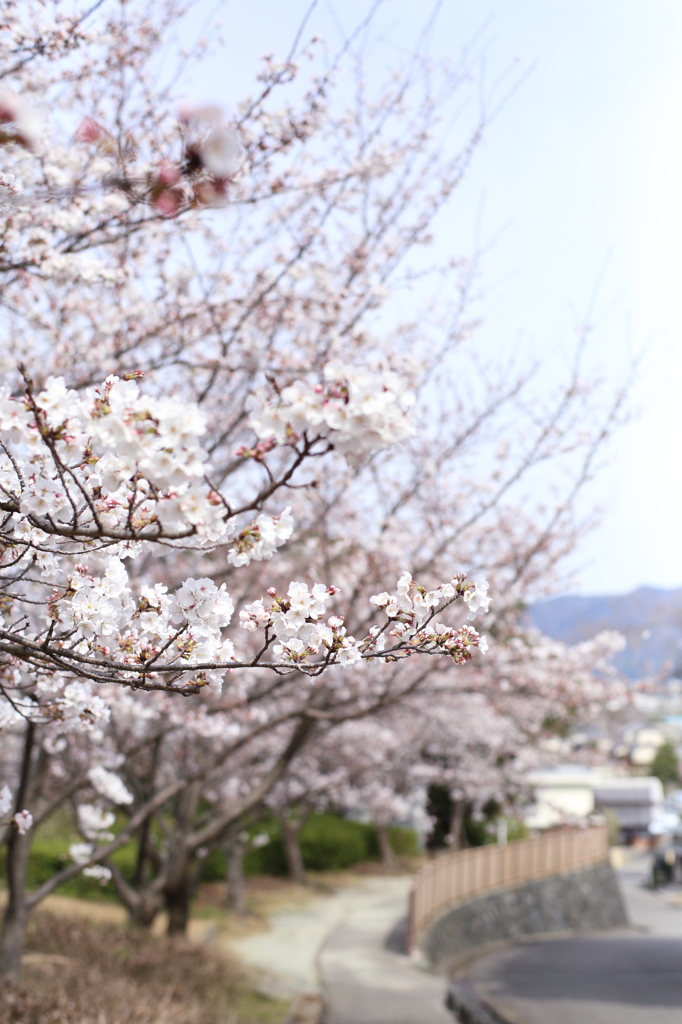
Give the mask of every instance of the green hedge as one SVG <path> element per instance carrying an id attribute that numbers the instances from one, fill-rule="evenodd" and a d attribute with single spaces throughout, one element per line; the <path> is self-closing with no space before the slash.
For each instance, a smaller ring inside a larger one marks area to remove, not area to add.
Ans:
<path id="1" fill-rule="evenodd" d="M 300 844 L 304 865 L 307 869 L 320 871 L 344 869 L 358 863 L 379 859 L 380 854 L 376 830 L 372 825 L 346 819 L 334 814 L 312 814 L 301 831 Z M 285 876 L 287 869 L 279 822 L 272 819 L 250 828 L 251 835 L 267 833 L 271 841 L 263 847 L 249 849 L 244 860 L 245 875 L 260 875 Z M 417 836 L 413 830 L 393 826 L 389 831 L 392 844 L 397 856 L 416 856 L 418 852 Z M 222 850 L 217 850 L 207 859 L 202 876 L 207 881 L 224 880 L 226 872 L 225 856 Z"/>
<path id="2" fill-rule="evenodd" d="M 371 859 L 375 856 L 375 834 L 372 826 L 334 816 L 330 814 L 322 814 L 311 817 L 301 831 L 300 844 L 304 864 L 306 868 L 319 871 L 344 869 L 354 864 Z"/>
<path id="3" fill-rule="evenodd" d="M 42 838 L 39 834 L 33 842 L 27 872 L 27 887 L 32 890 L 37 888 L 71 863 L 68 854 L 68 844 L 76 839 Z M 54 891 L 58 894 L 84 898 L 116 900 L 117 896 L 113 884 L 109 882 L 103 885 L 100 881 L 85 876 L 80 873 Z M 126 877 L 131 878 L 134 870 L 136 852 L 134 846 L 131 844 L 114 853 L 112 859 L 121 869 Z M 0 877 L 4 882 L 6 878 L 5 862 L 7 851 L 4 847 L 0 853 Z"/>
<path id="4" fill-rule="evenodd" d="M 300 843 L 304 864 L 307 869 L 319 871 L 344 869 L 358 863 L 379 859 L 380 855 L 376 831 L 372 825 L 346 819 L 337 815 L 327 813 L 311 815 L 301 832 Z M 79 839 L 65 826 L 35 837 L 28 866 L 28 888 L 36 889 L 69 863 L 68 844 Z M 267 833 L 271 841 L 265 846 L 249 849 L 245 857 L 244 868 L 247 875 L 285 876 L 287 869 L 278 820 L 272 819 L 251 827 L 251 835 Z M 59 894 L 83 898 L 115 900 L 117 896 L 112 883 L 103 884 L 80 873 L 55 891 Z M 411 829 L 393 827 L 389 830 L 392 846 L 398 856 L 413 856 L 418 853 L 417 836 Z M 218 848 L 206 861 L 202 874 L 204 881 L 223 881 L 226 875 L 225 853 Z M 127 878 L 131 878 L 134 871 L 136 852 L 135 843 L 130 843 L 115 853 L 112 857 Z M 0 850 L 0 879 L 5 880 L 5 849 Z"/>

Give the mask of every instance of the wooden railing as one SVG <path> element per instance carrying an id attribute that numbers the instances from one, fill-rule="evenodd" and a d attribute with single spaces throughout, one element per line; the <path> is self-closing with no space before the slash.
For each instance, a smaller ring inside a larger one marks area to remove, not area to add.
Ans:
<path id="1" fill-rule="evenodd" d="M 410 951 L 418 948 L 428 927 L 447 908 L 491 892 L 513 888 L 525 883 L 602 863 L 608 859 L 607 826 L 600 825 L 582 829 L 563 829 L 502 845 L 488 845 L 437 856 L 418 872 L 414 880 L 410 901 L 409 944 Z"/>

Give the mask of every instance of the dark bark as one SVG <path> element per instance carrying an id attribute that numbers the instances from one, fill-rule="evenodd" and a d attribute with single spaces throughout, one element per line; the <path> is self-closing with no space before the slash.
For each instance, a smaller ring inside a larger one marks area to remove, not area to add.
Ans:
<path id="1" fill-rule="evenodd" d="M 0 976 L 11 982 L 16 981 L 19 976 L 28 912 L 24 897 L 28 859 L 30 851 L 30 839 L 28 835 L 21 836 L 12 829 L 13 834 L 9 838 L 7 846 L 7 867 L 8 901 L 4 917 L 2 933 L 0 940 Z"/>
<path id="2" fill-rule="evenodd" d="M 189 919 L 191 900 L 193 892 L 192 877 L 192 861 L 197 852 L 188 848 L 185 841 L 194 826 L 199 806 L 203 783 L 196 781 L 178 796 L 176 803 L 176 819 L 170 844 L 168 870 L 163 890 L 165 908 L 168 914 L 168 927 L 166 932 L 170 935 L 185 934 Z"/>
<path id="3" fill-rule="evenodd" d="M 301 885 L 307 885 L 304 865 L 299 840 L 300 833 L 307 818 L 307 814 L 296 818 L 290 817 L 285 813 L 280 817 L 282 841 L 289 876 L 291 880 Z"/>
<path id="4" fill-rule="evenodd" d="M 385 867 L 393 869 L 399 867 L 399 862 L 391 844 L 388 826 L 378 826 L 376 827 L 379 848 L 382 862 Z"/>
<path id="5" fill-rule="evenodd" d="M 162 908 L 161 900 L 153 896 L 149 899 L 149 894 L 143 893 L 141 899 L 132 907 L 128 907 L 129 915 L 129 924 L 133 927 L 147 930 L 151 929 L 155 919 Z"/>
<path id="6" fill-rule="evenodd" d="M 243 862 L 246 849 L 246 843 L 244 835 L 237 822 L 237 827 L 228 832 L 224 845 L 227 861 L 227 881 L 226 904 L 228 908 L 238 915 L 243 916 L 247 915 L 246 890 L 246 885 L 243 867 Z"/>
<path id="7" fill-rule="evenodd" d="M 168 915 L 167 935 L 184 935 L 187 929 L 190 913 L 192 889 L 188 871 L 172 886 L 167 886 L 164 892 L 165 904 Z"/>
<path id="8" fill-rule="evenodd" d="M 22 954 L 29 909 L 26 900 L 26 875 L 32 839 L 32 830 L 22 836 L 15 828 L 10 828 L 7 840 L 7 876 L 8 898 L 0 941 L 0 976 L 11 984 L 19 978 Z M 15 814 L 24 809 L 29 801 L 32 785 L 34 741 L 36 726 L 29 721 L 26 728 L 20 780 L 15 802 Z"/>
<path id="9" fill-rule="evenodd" d="M 128 911 L 130 925 L 137 928 L 150 929 L 157 915 L 163 908 L 163 894 L 155 888 L 149 885 L 143 888 L 137 888 L 126 880 L 118 866 L 113 861 L 109 861 L 107 865 L 112 873 L 112 878 L 118 895 Z"/>
<path id="10" fill-rule="evenodd" d="M 143 885 L 145 873 L 145 868 L 148 860 L 149 848 L 149 833 L 152 819 L 148 817 L 143 824 L 138 835 L 138 848 L 134 874 L 132 884 L 135 889 L 140 889 Z"/>
<path id="11" fill-rule="evenodd" d="M 135 889 L 142 889 L 147 868 L 150 864 L 154 875 L 158 875 L 160 866 L 160 859 L 152 841 L 151 828 L 153 819 L 150 815 L 143 823 L 138 834 L 138 849 L 135 870 L 132 884 Z M 155 785 L 161 749 L 164 739 L 164 735 L 158 735 L 151 746 L 151 760 L 147 777 L 140 780 L 133 778 L 129 780 L 132 789 L 138 793 L 138 797 L 143 803 L 152 795 Z"/>

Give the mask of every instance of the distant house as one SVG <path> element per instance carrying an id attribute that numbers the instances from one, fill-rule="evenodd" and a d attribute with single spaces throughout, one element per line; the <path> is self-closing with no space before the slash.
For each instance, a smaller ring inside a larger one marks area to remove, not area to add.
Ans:
<path id="1" fill-rule="evenodd" d="M 604 811 L 609 810 L 615 815 L 626 840 L 648 830 L 651 825 L 662 817 L 664 796 L 662 782 L 657 777 L 620 777 L 595 780 L 594 789 L 595 809 Z"/>
<path id="2" fill-rule="evenodd" d="M 652 764 L 658 750 L 666 742 L 666 735 L 659 729 L 649 726 L 642 727 L 630 727 L 624 731 L 621 742 L 615 746 L 613 752 L 616 757 L 627 758 L 634 767 L 647 767 Z"/>
<path id="3" fill-rule="evenodd" d="M 525 816 L 524 821 L 529 828 L 540 830 L 585 819 L 595 812 L 611 812 L 617 820 L 625 840 L 647 831 L 650 825 L 662 818 L 664 794 L 660 779 L 653 777 L 628 777 L 610 776 L 604 772 L 567 766 L 552 770 L 532 772 L 529 777 L 535 798 L 534 803 Z"/>
<path id="4" fill-rule="evenodd" d="M 533 790 L 535 799 L 532 806 L 524 817 L 525 824 L 531 829 L 540 830 L 586 818 L 596 810 L 592 782 L 589 770 L 571 769 L 566 768 L 547 771 L 538 771 L 530 773 L 528 780 Z"/>

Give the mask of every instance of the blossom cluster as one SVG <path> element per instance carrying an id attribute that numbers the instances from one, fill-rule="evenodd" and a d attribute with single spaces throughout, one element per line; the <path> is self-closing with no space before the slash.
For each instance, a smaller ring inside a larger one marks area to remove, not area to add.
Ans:
<path id="1" fill-rule="evenodd" d="M 111 879 L 111 870 L 102 864 L 88 864 L 97 849 L 97 841 L 101 843 L 113 839 L 113 833 L 98 831 L 94 828 L 98 815 L 101 821 L 111 821 L 111 825 L 116 818 L 112 813 L 103 812 L 97 806 L 81 805 L 78 809 L 79 826 L 83 832 L 88 828 L 91 839 L 96 840 L 69 844 L 69 855 L 75 864 L 83 865 L 82 875 L 98 880 L 103 885 Z M 87 817 L 90 811 L 90 819 Z"/>
<path id="2" fill-rule="evenodd" d="M 347 635 L 343 617 L 331 615 L 326 622 L 321 620 L 326 613 L 326 601 L 339 592 L 337 588 L 316 583 L 310 591 L 307 584 L 295 581 L 290 584 L 286 596 L 278 595 L 274 588 L 268 592 L 273 601 L 267 609 L 262 598 L 246 606 L 240 612 L 240 625 L 247 630 L 266 629 L 266 636 L 276 638 L 279 642 L 272 648 L 276 661 L 293 664 L 301 664 L 311 657 L 322 653 L 326 659 L 336 662 L 345 668 L 361 660 L 361 651 L 354 637 Z"/>
<path id="3" fill-rule="evenodd" d="M 20 835 L 26 834 L 32 826 L 33 822 L 33 818 L 30 812 L 26 810 L 23 810 L 14 814 L 9 823 Z M 6 817 L 11 810 L 14 802 L 13 794 L 6 784 L 0 790 L 0 825 L 8 823 L 1 820 Z"/>
<path id="4" fill-rule="evenodd" d="M 98 576 L 90 575 L 83 565 L 67 577 L 64 592 L 56 591 L 49 603 L 46 619 L 53 625 L 59 625 L 79 652 L 110 656 L 117 651 L 122 661 L 121 666 L 147 663 L 165 650 L 169 661 L 177 660 L 178 668 L 206 662 L 226 663 L 234 658 L 232 641 L 222 638 L 222 630 L 231 622 L 234 606 L 224 584 L 219 587 L 209 578 L 187 578 L 172 596 L 164 584 L 143 585 L 135 598 L 124 562 L 115 555 L 104 559 L 105 570 Z M 203 674 L 203 681 L 220 683 L 222 675 Z"/>
<path id="5" fill-rule="evenodd" d="M 17 176 L 11 173 L 4 173 L 0 172 L 0 214 L 7 214 L 14 210 L 20 202 L 23 191 L 22 185 Z"/>
<path id="6" fill-rule="evenodd" d="M 105 866 L 100 864 L 88 865 L 95 852 L 96 848 L 95 843 L 91 842 L 70 843 L 69 850 L 69 855 L 75 864 L 83 865 L 83 875 L 99 880 L 101 884 L 105 884 L 111 877 L 111 870 Z"/>
<path id="7" fill-rule="evenodd" d="M 44 389 L 36 396 L 12 397 L 6 388 L 0 389 L 0 437 L 6 449 L 0 461 L 0 486 L 23 519 L 52 533 L 49 522 L 71 527 L 72 535 L 91 538 L 118 531 L 143 537 L 197 534 L 212 541 L 222 539 L 233 528 L 226 521 L 224 502 L 205 484 L 206 456 L 198 440 L 207 427 L 201 410 L 169 397 L 143 396 L 136 382 L 111 376 L 104 384 L 81 395 L 67 388 L 62 378 L 49 378 Z"/>
<path id="8" fill-rule="evenodd" d="M 34 152 L 38 149 L 41 125 L 39 113 L 19 96 L 7 87 L 3 85 L 0 91 L 0 146 L 14 143 Z"/>
<path id="9" fill-rule="evenodd" d="M 115 836 L 110 830 L 117 820 L 114 812 L 105 808 L 101 801 L 93 803 L 80 803 L 77 808 L 77 821 L 79 830 L 84 837 L 84 841 L 71 844 L 69 848 L 69 855 L 74 863 L 83 866 L 83 874 L 105 884 L 111 877 L 111 870 L 102 864 L 88 864 L 96 852 L 98 844 L 110 842 Z M 133 796 L 116 773 L 100 765 L 95 765 L 88 773 L 88 781 L 97 795 L 115 806 L 127 805 L 133 802 Z"/>
<path id="10" fill-rule="evenodd" d="M 484 654 L 488 648 L 487 639 L 470 626 L 455 628 L 430 621 L 439 604 L 448 605 L 461 597 L 468 607 L 470 619 L 478 613 L 487 613 L 491 599 L 487 595 L 489 585 L 484 576 L 476 581 L 468 581 L 464 574 L 455 576 L 451 581 L 432 590 L 427 590 L 415 582 L 409 572 L 404 571 L 398 581 L 394 595 L 384 592 L 369 598 L 371 603 L 384 610 L 389 620 L 388 636 L 409 644 L 409 649 L 450 655 L 457 663 L 463 663 L 471 658 L 471 649 L 476 647 Z M 372 626 L 369 639 L 365 645 L 365 649 L 382 650 L 384 641 L 384 631 Z"/>
<path id="11" fill-rule="evenodd" d="M 23 693 L 21 674 L 17 665 L 4 664 L 0 680 L 2 690 L 15 690 L 12 701 L 0 700 L 0 731 L 17 727 L 28 721 L 38 724 L 50 724 L 53 737 L 65 732 L 91 732 L 102 727 L 110 718 L 110 708 L 100 695 L 94 692 L 93 685 L 88 681 L 74 680 L 62 672 L 39 672 L 35 678 L 35 691 L 32 698 Z"/>
<path id="12" fill-rule="evenodd" d="M 101 796 L 116 805 L 124 805 L 132 803 L 133 797 L 116 773 L 102 766 L 95 766 L 88 772 L 88 778 L 94 790 Z"/>
<path id="13" fill-rule="evenodd" d="M 201 550 L 228 545 L 227 562 L 236 568 L 267 559 L 293 534 L 293 520 L 289 506 L 277 517 L 262 512 L 235 537 L 233 504 L 215 491 L 207 477 L 207 455 L 199 441 L 207 426 L 199 408 L 167 397 L 144 395 L 135 380 L 110 376 L 103 385 L 77 393 L 53 376 L 37 394 L 29 382 L 21 399 L 0 390 L 0 490 L 7 515 L 0 531 L 0 573 L 8 600 L 0 615 L 0 638 L 13 644 L 12 654 L 29 642 L 28 660 L 41 671 L 47 644 L 62 670 L 68 659 L 77 659 L 80 674 L 87 663 L 91 679 L 165 688 L 168 673 L 192 689 L 209 684 L 221 687 L 225 670 L 238 663 L 232 640 L 222 634 L 233 618 L 234 603 L 226 588 L 207 578 L 188 578 L 172 593 L 165 584 L 131 580 L 125 563 L 159 544 Z M 275 660 L 269 667 L 307 665 L 314 674 L 335 663 L 345 668 L 361 661 L 423 651 L 467 660 L 473 647 L 486 645 L 476 632 L 429 625 L 436 606 L 462 597 L 472 614 L 488 610 L 487 581 L 467 582 L 463 576 L 428 592 L 404 572 L 394 594 L 381 593 L 370 604 L 385 611 L 387 620 L 359 640 L 348 633 L 342 615 L 326 616 L 326 603 L 338 588 L 292 581 L 285 595 L 269 589 L 270 607 L 259 599 L 240 611 L 240 624 L 249 631 L 261 630 Z M 376 375 L 340 364 L 327 365 L 327 387 L 311 387 L 301 382 L 284 389 L 257 429 L 276 431 L 274 444 L 291 441 L 291 431 L 314 429 L 316 437 L 357 456 L 407 435 L 406 395 L 395 374 Z M 39 684 L 51 697 L 40 713 L 87 728 L 107 714 L 106 706 L 87 684 L 56 671 Z"/>
<path id="14" fill-rule="evenodd" d="M 253 560 L 258 561 L 269 560 L 277 549 L 289 539 L 293 531 L 294 523 L 290 507 L 286 507 L 278 517 L 272 517 L 263 513 L 258 516 L 251 525 L 242 530 L 235 539 L 233 545 L 228 552 L 228 562 L 236 567 L 247 565 Z"/>
<path id="15" fill-rule="evenodd" d="M 386 612 L 387 622 L 371 627 L 368 636 L 359 641 L 347 634 L 343 616 L 330 616 L 325 623 L 326 601 L 339 591 L 318 582 L 310 591 L 305 583 L 292 582 L 285 597 L 273 590 L 268 592 L 273 601 L 268 608 L 262 598 L 240 610 L 240 625 L 248 631 L 265 630 L 267 639 L 275 638 L 279 641 L 272 650 L 278 661 L 301 665 L 313 657 L 323 656 L 326 664 L 335 663 L 345 668 L 355 664 L 364 658 L 376 659 L 391 656 L 402 656 L 417 652 L 446 654 L 460 664 L 470 659 L 474 647 L 484 653 L 488 648 L 487 639 L 470 626 L 453 627 L 431 622 L 436 607 L 442 603 L 446 605 L 461 597 L 469 606 L 471 614 L 488 611 L 487 582 L 484 577 L 477 581 L 466 582 L 466 576 L 455 576 L 451 582 L 429 591 L 415 583 L 408 572 L 404 572 L 398 581 L 395 594 L 381 593 L 370 598 L 370 603 Z M 394 645 L 386 649 L 387 636 Z"/>
<path id="16" fill-rule="evenodd" d="M 262 394 L 252 397 L 250 404 L 250 423 L 258 437 L 263 441 L 273 437 L 280 444 L 295 442 L 305 433 L 310 439 L 323 437 L 351 463 L 359 463 L 372 452 L 384 449 L 408 438 L 413 432 L 407 413 L 414 400 L 403 379 L 390 370 L 375 372 L 349 364 L 336 361 L 327 364 L 324 369 L 324 384 L 311 384 L 300 379 L 270 397 Z"/>

